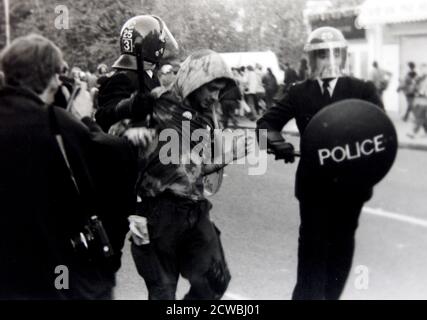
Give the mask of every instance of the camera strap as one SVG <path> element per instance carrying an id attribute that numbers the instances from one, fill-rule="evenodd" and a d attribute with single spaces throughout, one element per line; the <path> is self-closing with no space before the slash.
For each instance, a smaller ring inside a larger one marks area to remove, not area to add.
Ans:
<path id="1" fill-rule="evenodd" d="M 67 154 L 63 138 L 61 134 L 53 106 L 47 106 L 48 110 L 51 129 L 61 153 L 63 159 L 69 173 L 70 178 L 81 201 L 82 209 L 86 216 L 87 221 L 85 226 L 82 228 L 89 230 L 90 234 L 89 238 L 80 231 L 80 241 L 75 242 L 71 239 L 70 239 L 73 246 L 75 249 L 76 243 L 82 242 L 87 250 L 91 251 L 87 241 L 90 239 L 98 239 L 100 245 L 99 250 L 92 251 L 93 256 L 88 257 L 89 261 L 94 261 L 98 257 L 109 258 L 114 255 L 114 250 L 111 245 L 110 241 L 101 221 L 96 213 L 96 208 L 95 203 L 96 199 L 96 195 L 93 181 L 89 171 L 82 177 L 87 181 L 88 187 L 88 193 L 84 192 L 84 189 L 80 188 L 77 182 L 76 175 L 72 168 L 70 160 Z M 85 171 L 84 159 L 80 159 L 83 172 Z M 78 157 L 80 153 L 76 152 L 76 156 Z"/>
<path id="2" fill-rule="evenodd" d="M 55 115 L 54 106 L 48 106 L 49 120 L 54 137 L 60 151 L 65 164 L 68 170 L 69 176 L 78 195 L 81 199 L 82 204 L 83 208 L 87 213 L 87 219 L 95 213 L 95 208 L 89 197 L 85 197 L 77 181 L 75 173 L 73 169 L 65 148 L 64 140 L 60 132 L 60 129 Z M 88 175 L 87 180 L 90 192 L 95 196 L 95 191 L 93 183 Z"/>
<path id="3" fill-rule="evenodd" d="M 65 163 L 67 167 L 72 181 L 78 194 L 81 195 L 81 193 L 76 180 L 72 169 L 68 160 L 64 145 L 62 137 L 59 133 L 56 133 L 55 136 L 56 141 L 63 157 Z"/>

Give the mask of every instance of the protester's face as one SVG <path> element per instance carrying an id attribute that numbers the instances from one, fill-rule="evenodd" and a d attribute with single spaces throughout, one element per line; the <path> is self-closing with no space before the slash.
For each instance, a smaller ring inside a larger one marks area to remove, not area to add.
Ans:
<path id="1" fill-rule="evenodd" d="M 203 109 L 210 109 L 215 103 L 219 101 L 219 95 L 221 91 L 225 87 L 226 83 L 224 80 L 214 80 L 204 85 L 197 90 L 194 94 L 195 102 Z"/>

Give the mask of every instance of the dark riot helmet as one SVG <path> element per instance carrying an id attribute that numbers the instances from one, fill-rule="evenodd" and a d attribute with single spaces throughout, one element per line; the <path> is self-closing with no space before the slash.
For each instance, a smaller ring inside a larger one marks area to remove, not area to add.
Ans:
<path id="1" fill-rule="evenodd" d="M 137 54 L 135 48 L 135 44 L 140 37 L 142 54 L 143 60 L 154 64 L 158 64 L 164 53 L 165 49 L 166 41 L 170 41 L 177 50 L 178 48 L 177 42 L 162 19 L 153 15 L 140 15 L 129 19 L 122 27 L 120 35 L 120 48 L 121 56 L 114 62 L 113 67 L 122 69 L 137 70 L 137 62 L 136 58 Z"/>
<path id="2" fill-rule="evenodd" d="M 342 75 L 346 69 L 347 51 L 348 45 L 346 40 L 341 31 L 335 28 L 325 26 L 327 27 L 321 27 L 316 29 L 311 32 L 305 45 L 304 50 L 308 55 L 312 78 L 318 77 L 323 78 L 333 78 Z M 317 58 L 326 59 L 330 62 L 326 67 L 319 67 Z"/>

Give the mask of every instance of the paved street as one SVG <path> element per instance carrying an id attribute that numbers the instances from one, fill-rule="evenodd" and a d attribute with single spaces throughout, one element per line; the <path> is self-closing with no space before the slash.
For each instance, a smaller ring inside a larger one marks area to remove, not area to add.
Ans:
<path id="1" fill-rule="evenodd" d="M 223 185 L 219 193 L 211 198 L 213 205 L 212 218 L 222 231 L 222 240 L 233 277 L 224 299 L 290 299 L 295 282 L 297 262 L 297 241 L 299 220 L 297 202 L 293 195 L 294 181 L 296 163 L 290 165 L 275 161 L 269 156 L 267 174 L 259 176 L 247 176 L 248 166 L 234 165 L 227 168 Z M 427 299 L 427 275 L 425 271 L 427 263 L 427 200 L 426 196 L 427 184 L 427 152 L 407 149 L 399 149 L 398 157 L 390 173 L 375 189 L 374 197 L 365 206 L 357 234 L 356 250 L 352 271 L 342 299 Z M 126 244 L 122 268 L 119 273 L 115 299 L 146 299 L 147 295 L 143 281 L 137 274 L 129 253 L 129 245 Z M 367 271 L 368 278 L 367 286 L 357 289 L 361 271 Z M 182 279 L 178 292 L 178 298 L 182 297 L 189 286 Z M 292 141 L 298 143 L 297 138 L 293 136 Z"/>

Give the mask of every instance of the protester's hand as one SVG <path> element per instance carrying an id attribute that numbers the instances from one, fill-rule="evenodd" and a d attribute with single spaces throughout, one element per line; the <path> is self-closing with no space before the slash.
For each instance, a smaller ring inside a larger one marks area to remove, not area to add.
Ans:
<path id="1" fill-rule="evenodd" d="M 156 130 L 142 127 L 137 127 L 139 128 L 131 128 L 127 130 L 124 134 L 125 137 L 134 145 L 140 147 L 146 148 L 151 144 L 152 144 L 155 139 L 156 135 Z"/>
<path id="2" fill-rule="evenodd" d="M 81 119 L 84 117 L 92 117 L 94 110 L 93 105 L 93 101 L 91 95 L 87 89 L 87 83 L 85 82 L 76 81 L 76 85 L 79 85 L 80 89 L 77 95 L 71 105 L 70 112 L 74 115 L 79 119 Z"/>
<path id="3" fill-rule="evenodd" d="M 276 160 L 284 159 L 285 163 L 293 163 L 295 160 L 294 146 L 290 143 L 284 142 L 283 143 L 277 144 L 274 149 L 275 159 Z"/>

